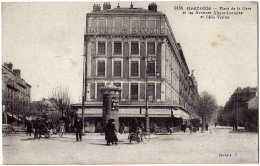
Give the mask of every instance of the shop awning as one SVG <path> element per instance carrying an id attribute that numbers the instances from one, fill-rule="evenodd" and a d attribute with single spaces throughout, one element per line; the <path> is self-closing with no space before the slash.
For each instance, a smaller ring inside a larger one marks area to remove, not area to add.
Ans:
<path id="1" fill-rule="evenodd" d="M 150 109 L 149 107 L 148 112 L 149 117 L 172 117 L 172 115 L 175 117 L 180 118 L 180 117 L 184 119 L 189 119 L 189 114 L 179 109 L 178 110 L 170 109 L 151 108 Z M 120 108 L 119 111 L 119 117 L 145 117 L 145 108 L 139 109 L 141 108 Z M 102 108 L 89 108 L 84 110 L 84 116 L 87 117 L 102 117 Z M 78 115 L 81 116 L 82 116 L 82 111 L 80 108 L 78 111 Z"/>
<path id="2" fill-rule="evenodd" d="M 145 115 L 141 109 L 139 108 L 140 109 L 136 108 L 123 108 L 121 109 L 120 107 L 119 112 L 119 117 L 145 117 Z"/>
<path id="3" fill-rule="evenodd" d="M 102 109 L 100 108 L 87 108 L 89 109 L 84 109 L 84 116 L 87 117 L 102 117 Z M 80 108 L 78 111 L 78 116 L 82 116 L 82 111 Z"/>

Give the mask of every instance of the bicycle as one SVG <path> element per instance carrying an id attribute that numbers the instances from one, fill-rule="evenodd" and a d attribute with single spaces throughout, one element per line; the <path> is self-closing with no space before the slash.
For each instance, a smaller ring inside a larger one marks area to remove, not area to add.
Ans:
<path id="1" fill-rule="evenodd" d="M 137 131 L 137 133 L 134 132 L 130 133 L 128 138 L 130 142 L 129 143 L 133 142 L 131 141 L 136 141 L 137 143 L 142 142 L 145 144 L 149 142 L 150 138 L 150 133 L 147 132 Z"/>

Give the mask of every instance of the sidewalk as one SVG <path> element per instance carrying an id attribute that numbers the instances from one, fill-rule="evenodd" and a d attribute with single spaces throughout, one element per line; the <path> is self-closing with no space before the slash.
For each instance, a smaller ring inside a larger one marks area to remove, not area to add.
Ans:
<path id="1" fill-rule="evenodd" d="M 85 133 L 85 135 L 81 137 L 85 138 L 83 139 L 96 140 L 105 140 L 105 135 L 101 135 L 100 133 Z M 128 140 L 128 135 L 129 135 L 128 133 L 124 134 L 117 133 L 118 140 Z M 75 135 L 75 133 L 68 133 L 67 135 L 67 133 L 61 137 L 66 138 L 73 138 L 77 137 Z M 150 140 L 151 139 L 158 137 L 158 135 L 151 134 L 150 136 Z M 54 135 L 51 137 L 59 137 L 59 135 Z"/>

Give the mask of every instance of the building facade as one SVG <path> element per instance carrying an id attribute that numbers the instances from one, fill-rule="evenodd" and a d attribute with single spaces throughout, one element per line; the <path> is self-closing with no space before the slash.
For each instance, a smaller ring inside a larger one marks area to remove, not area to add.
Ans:
<path id="1" fill-rule="evenodd" d="M 221 122 L 225 125 L 234 125 L 238 124 L 240 126 L 245 126 L 245 123 L 251 119 L 255 118 L 258 120 L 258 106 L 257 104 L 253 107 L 257 107 L 255 116 L 249 117 L 248 117 L 252 111 L 250 111 L 250 109 L 254 103 L 258 103 L 257 92 L 257 88 L 253 87 L 240 88 L 239 86 L 231 96 L 225 105 L 224 110 L 221 114 L 222 117 Z"/>
<path id="2" fill-rule="evenodd" d="M 31 85 L 26 82 L 21 76 L 21 71 L 18 69 L 13 69 L 13 64 L 11 63 L 4 63 L 4 65 L 2 65 L 2 97 L 3 123 L 9 123 L 8 121 L 8 117 L 13 117 L 10 119 L 14 119 L 18 120 L 22 119 L 23 115 L 24 115 L 25 111 L 29 109 L 29 106 L 31 94 Z"/>
<path id="3" fill-rule="evenodd" d="M 87 125 L 90 126 L 100 127 L 99 120 L 102 114 L 102 98 L 101 87 L 112 84 L 121 88 L 119 113 L 120 118 L 120 122 L 128 126 L 133 118 L 139 118 L 140 125 L 144 124 L 146 98 L 148 101 L 149 109 L 148 113 L 150 118 L 150 127 L 154 123 L 162 126 L 171 121 L 174 117 L 188 120 L 190 115 L 189 111 L 194 111 L 197 95 L 198 97 L 197 83 L 193 74 L 190 74 L 181 46 L 176 40 L 172 31 L 166 15 L 161 12 L 157 11 L 157 6 L 154 2 L 148 6 L 148 10 L 141 8 L 135 8 L 131 4 L 129 8 L 122 8 L 118 5 L 116 8 L 112 9 L 110 3 L 104 3 L 101 11 L 101 6 L 97 4 L 93 6 L 93 12 L 87 14 L 86 18 L 85 45 L 85 76 L 84 81 L 85 111 Z M 81 115 L 81 104 L 72 106 L 77 108 Z"/>

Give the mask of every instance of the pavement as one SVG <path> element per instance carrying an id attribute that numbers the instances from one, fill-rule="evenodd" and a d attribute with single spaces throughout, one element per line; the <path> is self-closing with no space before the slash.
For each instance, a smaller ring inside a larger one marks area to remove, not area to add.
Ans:
<path id="1" fill-rule="evenodd" d="M 245 132 L 241 129 L 237 131 L 232 130 L 230 127 L 211 127 L 209 131 L 203 133 L 199 132 L 195 133 L 184 132 L 178 132 L 171 135 L 151 135 L 152 139 L 147 143 L 132 143 L 131 145 L 127 139 L 128 134 L 123 135 L 118 134 L 119 141 L 118 145 L 110 146 L 105 145 L 104 135 L 94 134 L 87 133 L 83 138 L 82 142 L 75 142 L 75 134 L 66 134 L 64 137 L 54 136 L 50 139 L 43 138 L 39 140 L 36 140 L 31 137 L 25 135 L 3 136 L 3 164 L 78 164 L 192 164 L 227 164 L 258 163 L 258 133 L 251 133 Z"/>

